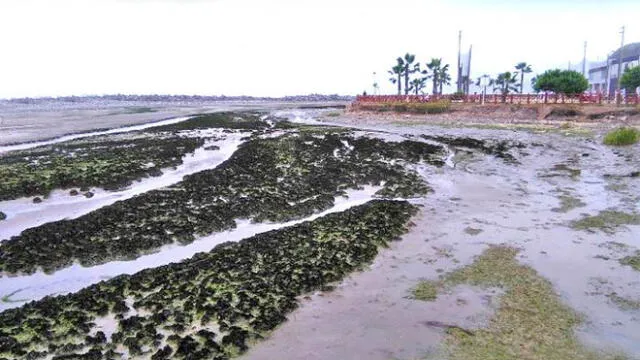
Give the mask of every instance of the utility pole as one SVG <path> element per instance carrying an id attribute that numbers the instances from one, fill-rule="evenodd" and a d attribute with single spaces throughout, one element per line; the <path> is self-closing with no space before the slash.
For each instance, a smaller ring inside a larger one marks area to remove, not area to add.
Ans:
<path id="1" fill-rule="evenodd" d="M 586 68 L 586 63 L 587 45 L 587 41 L 585 41 L 584 44 L 583 62 L 582 70 L 583 76 L 587 77 Z"/>
<path id="2" fill-rule="evenodd" d="M 467 71 L 465 83 L 465 91 L 466 95 L 469 95 L 470 89 L 471 78 L 470 73 L 471 61 L 472 49 L 472 45 L 470 45 L 467 63 Z"/>
<path id="3" fill-rule="evenodd" d="M 618 66 L 617 73 L 617 82 L 616 89 L 618 93 L 620 90 L 620 82 L 621 72 L 623 63 L 624 43 L 625 26 L 622 26 L 621 31 L 621 46 L 619 52 Z"/>
<path id="4" fill-rule="evenodd" d="M 459 34 L 458 55 L 457 64 L 457 68 L 458 72 L 457 77 L 457 91 L 460 92 L 462 83 L 461 79 L 462 75 L 461 60 L 461 40 L 462 32 L 460 29 Z"/>

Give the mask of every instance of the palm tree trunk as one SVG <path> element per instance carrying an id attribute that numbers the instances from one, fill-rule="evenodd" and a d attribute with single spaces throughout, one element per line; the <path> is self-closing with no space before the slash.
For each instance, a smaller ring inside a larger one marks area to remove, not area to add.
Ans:
<path id="1" fill-rule="evenodd" d="M 523 86 L 524 76 L 524 72 L 521 72 L 521 75 L 520 90 L 521 95 L 523 92 Z"/>
<path id="2" fill-rule="evenodd" d="M 408 63 L 404 71 L 405 83 L 405 95 L 408 95 L 410 90 L 409 87 L 409 70 Z"/>
<path id="3" fill-rule="evenodd" d="M 402 74 L 400 73 L 398 73 L 398 82 L 397 80 L 398 88 L 398 96 L 401 96 L 402 94 L 402 83 L 401 78 Z"/>
<path id="4" fill-rule="evenodd" d="M 432 93 L 433 95 L 437 95 L 438 89 L 438 78 L 434 70 L 433 81 L 433 86 Z"/>

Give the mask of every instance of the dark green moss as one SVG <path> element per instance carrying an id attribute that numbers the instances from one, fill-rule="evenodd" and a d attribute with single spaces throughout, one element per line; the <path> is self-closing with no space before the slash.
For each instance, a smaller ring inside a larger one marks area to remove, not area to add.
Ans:
<path id="1" fill-rule="evenodd" d="M 48 349 L 51 355 L 63 358 L 83 358 L 88 346 L 97 360 L 115 357 L 114 349 L 123 345 L 132 354 L 146 353 L 155 359 L 178 358 L 226 359 L 244 352 L 252 342 L 262 339 L 265 335 L 286 320 L 286 316 L 298 306 L 297 296 L 322 288 L 373 261 L 379 249 L 405 232 L 408 221 L 416 211 L 415 207 L 404 201 L 373 201 L 364 205 L 291 227 L 258 235 L 235 243 L 221 244 L 208 253 L 201 253 L 188 260 L 142 271 L 133 275 L 123 275 L 91 286 L 73 294 L 46 298 L 0 313 L 0 353 L 13 358 L 21 358 L 31 349 Z M 117 331 L 110 338 L 92 333 L 97 318 L 105 315 L 104 308 L 114 308 L 118 325 Z M 133 310 L 125 304 L 131 300 Z M 165 345 L 160 340 L 167 336 Z"/>
<path id="2" fill-rule="evenodd" d="M 344 195 L 346 190 L 360 188 L 364 185 L 385 185 L 378 195 L 392 198 L 413 196 L 426 193 L 430 190 L 419 175 L 406 169 L 402 162 L 428 161 L 439 164 L 442 160 L 434 160 L 433 156 L 442 157 L 441 148 L 418 142 L 388 143 L 378 139 L 360 138 L 339 134 L 328 134 L 321 137 L 314 134 L 293 134 L 275 138 L 261 139 L 257 138 L 242 145 L 230 159 L 216 168 L 185 177 L 183 181 L 166 189 L 151 191 L 136 197 L 116 203 L 75 219 L 54 222 L 26 230 L 21 234 L 5 241 L 0 249 L 0 270 L 7 273 L 34 272 L 40 267 L 49 272 L 68 266 L 76 260 L 87 267 L 117 259 L 133 259 L 142 254 L 170 243 L 189 244 L 198 236 L 234 228 L 236 219 L 247 218 L 257 222 L 269 221 L 282 222 L 306 217 L 333 206 L 335 196 Z M 49 246 L 41 247 L 44 240 Z"/>
<path id="3" fill-rule="evenodd" d="M 48 195 L 51 190 L 64 188 L 77 187 L 85 188 L 100 187 L 108 189 L 116 189 L 130 185 L 132 181 L 145 177 L 161 174 L 160 169 L 180 165 L 184 155 L 193 151 L 205 142 L 199 138 L 173 137 L 136 136 L 130 138 L 114 136 L 102 136 L 14 152 L 0 156 L 0 201 L 18 198 L 23 196 Z"/>

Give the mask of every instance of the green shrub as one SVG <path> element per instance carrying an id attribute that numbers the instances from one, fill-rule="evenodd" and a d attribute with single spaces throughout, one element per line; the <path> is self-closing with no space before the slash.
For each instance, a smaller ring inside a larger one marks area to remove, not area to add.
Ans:
<path id="1" fill-rule="evenodd" d="M 380 112 L 387 112 L 391 111 L 401 113 L 433 114 L 445 113 L 450 111 L 450 101 L 436 101 L 438 102 L 416 103 L 411 103 L 399 102 L 375 104 L 368 104 L 360 105 L 360 109 L 364 110 Z"/>
<path id="2" fill-rule="evenodd" d="M 630 127 L 622 127 L 613 130 L 606 134 L 603 141 L 605 145 L 622 146 L 627 145 L 631 145 L 637 143 L 640 139 L 640 131 L 634 128 Z"/>

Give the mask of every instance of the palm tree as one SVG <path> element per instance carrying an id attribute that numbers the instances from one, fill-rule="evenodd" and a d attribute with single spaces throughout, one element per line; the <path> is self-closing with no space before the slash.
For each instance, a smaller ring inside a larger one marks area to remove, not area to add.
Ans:
<path id="1" fill-rule="evenodd" d="M 446 64 L 440 68 L 438 76 L 439 88 L 439 94 L 443 94 L 443 84 L 449 85 L 451 80 L 451 78 L 448 72 L 449 68 L 449 64 Z"/>
<path id="2" fill-rule="evenodd" d="M 400 57 L 396 59 L 397 63 L 396 65 L 392 67 L 392 68 L 388 73 L 393 76 L 389 79 L 393 84 L 397 84 L 398 88 L 398 95 L 402 95 L 402 81 L 401 81 L 404 69 L 404 60 Z"/>
<path id="3" fill-rule="evenodd" d="M 530 65 L 529 65 L 525 62 L 519 62 L 515 67 L 515 69 L 519 71 L 520 75 L 520 93 L 524 93 L 523 92 L 524 77 L 525 73 L 531 73 L 532 69 Z"/>
<path id="4" fill-rule="evenodd" d="M 433 95 L 436 95 L 438 92 L 438 87 L 440 83 L 439 77 L 442 63 L 442 59 L 440 58 L 432 58 L 430 62 L 426 65 L 429 70 L 431 70 L 432 76 L 431 75 L 433 88 L 432 91 Z"/>
<path id="5" fill-rule="evenodd" d="M 415 55 L 406 53 L 404 57 L 404 66 L 403 70 L 405 85 L 405 95 L 408 95 L 410 91 L 410 75 L 414 73 L 419 70 L 419 64 L 415 64 L 413 67 L 411 66 L 415 60 Z"/>
<path id="6" fill-rule="evenodd" d="M 505 72 L 498 75 L 494 82 L 494 91 L 499 90 L 502 95 L 502 102 L 506 102 L 507 95 L 511 92 L 518 92 L 518 84 L 517 77 L 518 73 Z"/>
<path id="7" fill-rule="evenodd" d="M 415 91 L 415 95 L 419 95 L 419 92 L 422 92 L 423 89 L 426 88 L 426 82 L 429 78 L 425 76 L 425 77 L 418 78 L 414 78 L 410 83 L 411 87 L 411 90 Z"/>

